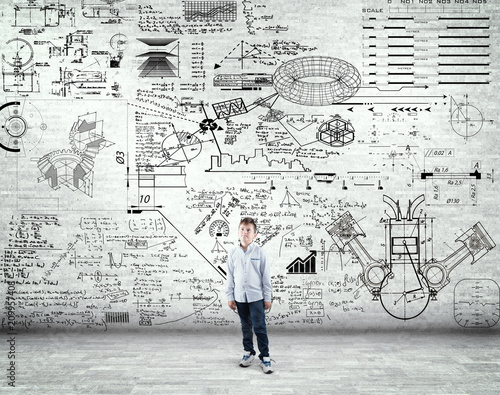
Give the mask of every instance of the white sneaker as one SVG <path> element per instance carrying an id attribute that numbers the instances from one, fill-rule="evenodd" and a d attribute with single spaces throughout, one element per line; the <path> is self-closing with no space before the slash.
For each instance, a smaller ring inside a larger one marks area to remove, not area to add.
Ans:
<path id="1" fill-rule="evenodd" d="M 239 364 L 239 366 L 243 367 L 247 367 L 251 365 L 251 364 L 254 359 L 254 355 L 250 353 L 252 352 L 246 352 L 248 353 L 244 354 Z"/>
<path id="2" fill-rule="evenodd" d="M 263 357 L 263 358 L 260 365 L 262 367 L 263 371 L 265 374 L 269 374 L 273 373 L 273 370 L 271 364 L 271 359 L 268 357 Z"/>

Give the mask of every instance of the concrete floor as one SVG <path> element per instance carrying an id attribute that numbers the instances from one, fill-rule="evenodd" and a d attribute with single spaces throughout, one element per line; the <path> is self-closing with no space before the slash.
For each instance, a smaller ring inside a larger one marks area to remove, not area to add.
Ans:
<path id="1" fill-rule="evenodd" d="M 248 368 L 239 368 L 238 363 L 242 355 L 240 333 L 111 333 L 72 334 L 48 331 L 15 335 L 15 388 L 7 386 L 9 379 L 2 373 L 0 393 L 45 394 L 248 394 L 252 393 L 279 394 L 500 394 L 500 337 L 497 332 L 419 333 L 363 333 L 339 334 L 269 333 L 270 345 L 275 373 L 268 375 L 263 374 L 256 361 Z M 2 350 L 2 372 L 9 366 L 8 347 Z M 9 340 L 8 334 L 4 334 L 2 339 Z"/>

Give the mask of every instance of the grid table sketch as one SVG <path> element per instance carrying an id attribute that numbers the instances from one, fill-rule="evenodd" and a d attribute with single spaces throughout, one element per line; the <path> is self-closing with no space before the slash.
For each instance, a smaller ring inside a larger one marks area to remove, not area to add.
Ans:
<path id="1" fill-rule="evenodd" d="M 184 12 L 185 20 L 189 22 L 194 21 L 236 21 L 237 17 L 237 1 L 184 1 Z"/>

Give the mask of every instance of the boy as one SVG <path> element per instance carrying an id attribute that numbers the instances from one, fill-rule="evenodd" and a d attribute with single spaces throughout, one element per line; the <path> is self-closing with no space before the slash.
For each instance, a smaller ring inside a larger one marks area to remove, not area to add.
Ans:
<path id="1" fill-rule="evenodd" d="M 233 310 L 237 310 L 241 323 L 245 353 L 239 365 L 247 368 L 252 362 L 256 353 L 253 346 L 253 338 L 252 327 L 256 336 L 260 353 L 259 357 L 264 373 L 269 374 L 273 372 L 269 355 L 268 339 L 265 318 L 265 309 L 271 309 L 272 289 L 270 275 L 270 267 L 264 250 L 253 241 L 257 235 L 257 228 L 253 219 L 246 217 L 240 221 L 238 234 L 239 234 L 240 245 L 231 250 L 228 256 L 227 267 L 227 278 L 226 291 L 229 307 Z"/>

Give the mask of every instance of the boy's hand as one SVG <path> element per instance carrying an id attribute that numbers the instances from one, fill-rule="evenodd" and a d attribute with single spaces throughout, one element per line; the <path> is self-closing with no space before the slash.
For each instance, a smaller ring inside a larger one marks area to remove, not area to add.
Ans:
<path id="1" fill-rule="evenodd" d="M 236 310 L 236 303 L 233 299 L 233 301 L 229 301 L 228 304 L 228 305 L 232 310 Z"/>
<path id="2" fill-rule="evenodd" d="M 267 310 L 271 308 L 272 304 L 272 302 L 264 302 L 264 306 L 265 310 Z"/>

